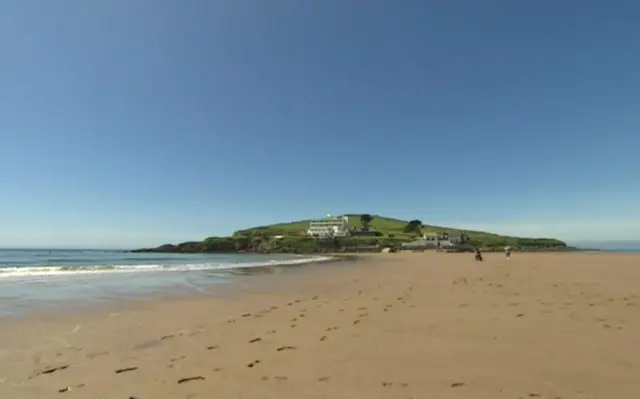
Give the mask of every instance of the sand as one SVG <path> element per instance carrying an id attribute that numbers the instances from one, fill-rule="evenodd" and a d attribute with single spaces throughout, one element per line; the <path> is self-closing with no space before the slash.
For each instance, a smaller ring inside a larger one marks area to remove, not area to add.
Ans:
<path id="1" fill-rule="evenodd" d="M 374 255 L 361 262 L 323 265 L 298 273 L 283 273 L 243 279 L 220 295 L 114 304 L 111 308 L 80 314 L 50 314 L 13 320 L 0 318 L 0 398 L 111 398 L 115 399 L 212 398 L 472 398 L 476 399 L 563 398 L 639 399 L 640 395 L 640 256 L 616 254 L 516 254 L 509 262 L 499 254 L 487 254 L 483 263 L 475 262 L 469 254 L 402 253 Z"/>

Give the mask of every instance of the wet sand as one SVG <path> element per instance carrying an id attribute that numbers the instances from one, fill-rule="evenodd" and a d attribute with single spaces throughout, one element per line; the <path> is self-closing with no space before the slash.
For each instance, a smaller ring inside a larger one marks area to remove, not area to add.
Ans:
<path id="1" fill-rule="evenodd" d="M 126 399 L 201 398 L 472 398 L 476 399 L 563 398 L 638 399 L 640 392 L 640 255 L 613 254 L 516 254 L 509 262 L 499 254 L 487 254 L 483 263 L 474 262 L 471 255 L 431 253 L 378 254 L 356 263 L 329 263 L 297 273 L 266 273 L 258 278 L 242 279 L 211 296 L 202 294 L 184 299 L 169 298 L 121 303 L 86 314 L 55 314 L 0 320 L 0 398 L 122 398 Z"/>

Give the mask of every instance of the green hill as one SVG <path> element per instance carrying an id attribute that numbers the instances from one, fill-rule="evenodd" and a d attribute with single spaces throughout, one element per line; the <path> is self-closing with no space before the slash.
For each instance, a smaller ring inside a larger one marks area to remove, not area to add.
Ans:
<path id="1" fill-rule="evenodd" d="M 233 235 L 243 235 L 248 234 L 263 233 L 275 235 L 305 235 L 311 220 L 298 221 L 254 227 L 237 231 Z M 369 224 L 370 229 L 381 232 L 385 236 L 391 235 L 404 236 L 408 238 L 414 238 L 415 234 L 406 234 L 405 229 L 409 221 L 375 215 L 370 215 L 374 218 Z M 498 235 L 489 233 L 456 229 L 447 227 L 427 225 L 423 224 L 421 229 L 423 233 L 433 232 L 438 233 L 442 233 L 446 232 L 450 234 L 467 233 L 473 236 L 479 235 L 484 236 L 504 237 Z M 362 229 L 361 214 L 348 214 L 349 220 L 349 227 L 352 229 Z"/>
<path id="2" fill-rule="evenodd" d="M 548 238 L 530 238 L 500 235 L 487 232 L 460 229 L 449 227 L 421 224 L 419 231 L 407 232 L 406 228 L 409 221 L 377 215 L 370 215 L 373 219 L 369 224 L 370 229 L 381 233 L 382 237 L 395 239 L 406 242 L 420 238 L 423 233 L 434 233 L 454 235 L 465 235 L 473 245 L 484 247 L 498 247 L 502 248 L 507 245 L 526 248 L 554 248 L 566 247 L 566 243 L 556 239 Z M 292 236 L 305 236 L 311 220 L 303 220 L 255 227 L 236 231 L 233 236 L 262 235 L 273 236 L 277 235 Z M 349 228 L 357 230 L 362 229 L 361 214 L 346 214 L 349 218 Z"/>
<path id="3" fill-rule="evenodd" d="M 465 248 L 480 247 L 486 250 L 501 250 L 508 245 L 520 250 L 558 250 L 569 249 L 564 242 L 550 238 L 529 238 L 501 235 L 485 232 L 429 225 L 417 220 L 409 221 L 375 215 L 369 215 L 373 217 L 364 230 L 360 214 L 349 214 L 349 226 L 352 231 L 368 234 L 368 236 L 358 236 L 327 238 L 314 238 L 307 235 L 310 220 L 295 221 L 255 227 L 236 231 L 231 237 L 211 237 L 199 242 L 187 242 L 175 245 L 168 244 L 155 248 L 137 250 L 137 252 L 217 252 L 300 253 L 374 251 L 386 246 L 396 246 L 419 239 L 426 233 L 434 233 L 466 236 Z"/>

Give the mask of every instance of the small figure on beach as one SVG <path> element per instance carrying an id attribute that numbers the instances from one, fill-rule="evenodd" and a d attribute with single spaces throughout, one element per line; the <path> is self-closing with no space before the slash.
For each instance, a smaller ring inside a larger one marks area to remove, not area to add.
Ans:
<path id="1" fill-rule="evenodd" d="M 475 248 L 475 261 L 483 261 L 482 253 L 481 252 L 479 248 Z"/>
<path id="2" fill-rule="evenodd" d="M 511 248 L 510 246 L 506 246 L 505 249 L 505 256 L 508 261 L 511 257 Z"/>

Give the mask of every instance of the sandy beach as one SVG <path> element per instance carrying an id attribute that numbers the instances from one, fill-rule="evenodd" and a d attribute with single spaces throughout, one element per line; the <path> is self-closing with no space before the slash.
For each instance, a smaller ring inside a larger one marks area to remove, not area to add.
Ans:
<path id="1" fill-rule="evenodd" d="M 500 254 L 486 254 L 484 263 L 474 262 L 470 254 L 404 253 L 372 255 L 360 261 L 320 265 L 298 273 L 270 273 L 240 280 L 229 288 L 213 287 L 217 294 L 118 303 L 90 312 L 52 314 L 0 320 L 0 398 L 62 398 L 159 399 L 168 398 L 377 398 L 570 399 L 575 398 L 638 399 L 640 392 L 640 255 L 575 253 L 559 254 L 516 254 L 509 262 Z"/>

